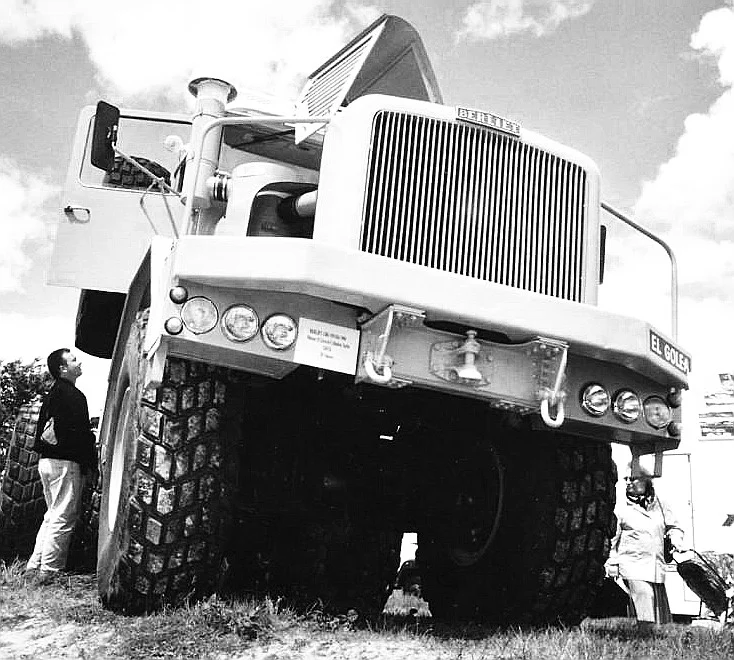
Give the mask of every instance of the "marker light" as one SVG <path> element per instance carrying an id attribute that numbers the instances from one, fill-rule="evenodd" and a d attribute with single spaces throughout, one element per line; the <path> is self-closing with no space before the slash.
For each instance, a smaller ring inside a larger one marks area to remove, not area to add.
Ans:
<path id="1" fill-rule="evenodd" d="M 681 406 L 682 402 L 682 391 L 678 388 L 673 387 L 669 389 L 667 397 L 667 401 L 668 405 L 672 408 L 677 408 Z"/>
<path id="2" fill-rule="evenodd" d="M 186 288 L 182 286 L 176 286 L 171 288 L 169 292 L 169 299 L 176 304 L 181 304 L 185 302 L 188 297 L 188 292 Z"/>
<path id="3" fill-rule="evenodd" d="M 292 318 L 284 314 L 276 314 L 267 318 L 262 327 L 261 332 L 263 342 L 269 347 L 276 350 L 285 350 L 291 347 L 297 338 L 297 324 Z"/>
<path id="4" fill-rule="evenodd" d="M 669 434 L 673 437 L 679 437 L 682 433 L 682 424 L 678 422 L 672 421 L 668 424 L 667 430 Z"/>
<path id="5" fill-rule="evenodd" d="M 616 396 L 614 400 L 613 409 L 615 416 L 625 423 L 631 423 L 635 421 L 639 418 L 642 406 L 638 395 L 629 390 L 622 390 Z"/>
<path id="6" fill-rule="evenodd" d="M 167 332 L 172 335 L 177 335 L 181 333 L 183 329 L 183 324 L 180 318 L 176 317 L 169 317 L 164 323 L 164 327 Z"/>
<path id="7" fill-rule="evenodd" d="M 257 334 L 259 327 L 259 319 L 256 313 L 251 307 L 244 305 L 234 305 L 226 310 L 222 315 L 221 326 L 222 331 L 227 338 L 233 341 L 242 342 L 249 340 Z"/>
<path id="8" fill-rule="evenodd" d="M 185 303 L 181 311 L 181 317 L 187 329 L 196 334 L 202 334 L 210 331 L 216 326 L 218 319 L 218 313 L 214 304 L 208 299 L 202 296 L 198 296 L 190 299 Z"/>
<path id="9" fill-rule="evenodd" d="M 644 416 L 648 424 L 657 430 L 665 428 L 672 420 L 672 414 L 669 406 L 660 396 L 651 396 L 646 399 L 643 405 Z"/>
<path id="10" fill-rule="evenodd" d="M 599 384 L 589 384 L 583 391 L 581 398 L 581 406 L 584 411 L 593 416 L 599 417 L 605 414 L 609 408 L 611 402 L 609 393 Z"/>

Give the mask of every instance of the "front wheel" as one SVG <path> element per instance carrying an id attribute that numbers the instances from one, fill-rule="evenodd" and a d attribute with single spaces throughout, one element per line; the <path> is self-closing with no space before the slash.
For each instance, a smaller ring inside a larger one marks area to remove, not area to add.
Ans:
<path id="1" fill-rule="evenodd" d="M 615 526 L 614 509 L 616 473 L 609 446 L 546 432 L 510 431 L 493 443 L 492 449 L 474 453 L 472 461 L 458 460 L 458 479 L 451 481 L 443 499 L 450 504 L 453 515 L 447 521 L 435 520 L 420 533 L 418 556 L 424 579 L 425 596 L 435 617 L 476 618 L 487 622 L 516 624 L 577 623 L 590 608 L 604 577 L 603 566 L 609 551 L 609 539 Z"/>
<path id="2" fill-rule="evenodd" d="M 143 386 L 146 364 L 141 351 L 147 316 L 142 313 L 132 327 L 118 375 L 108 399 L 106 414 L 111 415 L 104 439 L 103 486 L 99 525 L 98 588 L 103 605 L 110 609 L 131 612 L 147 611 L 166 603 L 179 603 L 185 599 L 209 594 L 216 588 L 229 526 L 231 493 L 235 479 L 236 461 L 229 460 L 231 435 L 225 432 L 223 409 L 227 393 L 229 372 L 182 360 L 167 360 L 162 387 L 156 390 L 145 390 Z"/>

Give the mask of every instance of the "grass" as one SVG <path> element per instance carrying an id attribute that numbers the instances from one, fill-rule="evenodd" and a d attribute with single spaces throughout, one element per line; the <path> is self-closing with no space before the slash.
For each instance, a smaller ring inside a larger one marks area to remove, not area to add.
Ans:
<path id="1" fill-rule="evenodd" d="M 50 587 L 35 587 L 24 579 L 21 561 L 5 565 L 0 562 L 0 658 L 44 658 L 49 657 L 153 659 L 195 658 L 260 658 L 271 660 L 300 660 L 315 658 L 330 660 L 390 658 L 396 660 L 557 660 L 561 659 L 642 660 L 714 660 L 734 657 L 734 632 L 730 629 L 717 630 L 672 624 L 646 634 L 640 632 L 629 619 L 586 620 L 581 626 L 571 628 L 517 629 L 500 630 L 478 625 L 449 626 L 435 623 L 425 611 L 425 603 L 413 603 L 415 612 L 401 617 L 397 594 L 393 594 L 393 615 L 365 625 L 350 616 L 327 616 L 318 607 L 298 612 L 273 599 L 225 601 L 215 597 L 196 604 L 139 617 L 120 616 L 102 609 L 97 598 L 94 575 L 69 575 Z"/>

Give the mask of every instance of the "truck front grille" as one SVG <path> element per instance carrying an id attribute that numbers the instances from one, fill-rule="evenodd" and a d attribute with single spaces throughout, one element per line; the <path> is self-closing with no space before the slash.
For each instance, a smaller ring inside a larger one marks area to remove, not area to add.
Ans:
<path id="1" fill-rule="evenodd" d="M 375 115 L 373 130 L 361 238 L 361 250 L 399 260 L 575 301 L 582 301 L 586 202 L 586 172 L 578 165 L 513 138 L 479 127 L 392 111 L 381 111 Z"/>

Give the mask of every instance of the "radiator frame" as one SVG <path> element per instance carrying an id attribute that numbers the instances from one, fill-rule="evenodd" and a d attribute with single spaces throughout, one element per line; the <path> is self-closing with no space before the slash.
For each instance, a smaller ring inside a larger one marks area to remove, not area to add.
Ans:
<path id="1" fill-rule="evenodd" d="M 367 193 L 374 117 L 384 110 L 461 124 L 455 117 L 455 108 L 426 102 L 380 95 L 369 95 L 360 98 L 339 112 L 330 125 L 324 140 L 318 202 L 314 227 L 314 239 L 324 243 L 359 250 Z M 590 158 L 574 150 L 521 127 L 518 140 L 524 144 L 553 155 L 583 169 L 586 174 L 586 201 L 585 229 L 582 245 L 584 257 L 581 270 L 580 302 L 596 305 L 598 296 L 599 268 L 600 178 L 598 168 Z"/>

